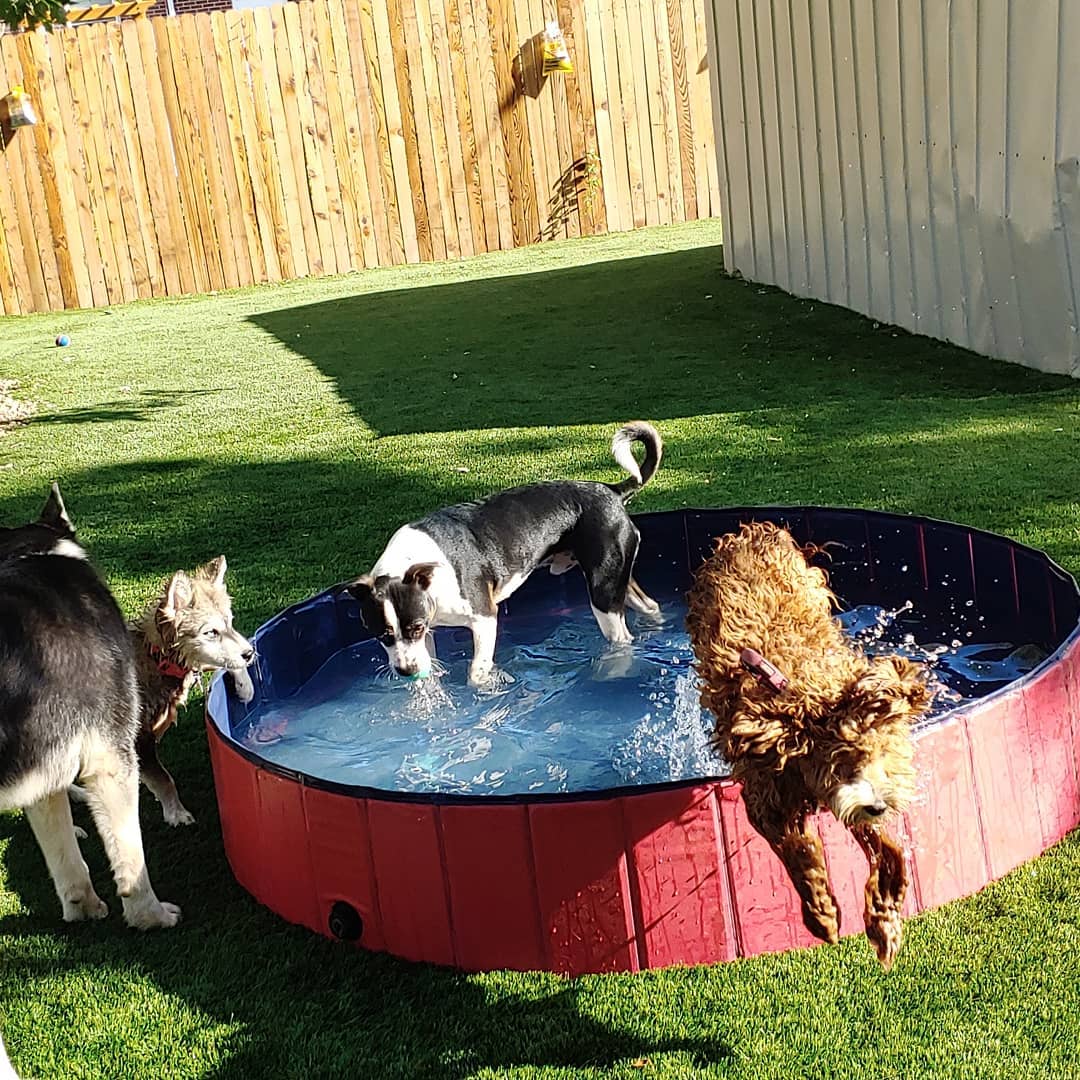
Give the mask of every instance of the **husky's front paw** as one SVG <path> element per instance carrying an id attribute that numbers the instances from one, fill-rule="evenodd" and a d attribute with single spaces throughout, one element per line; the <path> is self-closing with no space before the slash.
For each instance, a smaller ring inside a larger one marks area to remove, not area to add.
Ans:
<path id="1" fill-rule="evenodd" d="M 181 804 L 177 803 L 174 807 L 163 807 L 163 816 L 167 825 L 174 827 L 184 825 L 191 825 L 195 823 L 195 817 Z"/>
<path id="2" fill-rule="evenodd" d="M 125 899 L 124 906 L 124 915 L 127 925 L 135 929 L 146 930 L 175 927 L 181 918 L 181 909 L 175 904 L 160 901 L 152 895 L 147 899 L 137 902 L 131 902 Z"/>
<path id="3" fill-rule="evenodd" d="M 101 919 L 107 916 L 108 908 L 92 888 L 82 892 L 62 898 L 63 918 L 64 922 L 74 922 L 92 919 Z"/>

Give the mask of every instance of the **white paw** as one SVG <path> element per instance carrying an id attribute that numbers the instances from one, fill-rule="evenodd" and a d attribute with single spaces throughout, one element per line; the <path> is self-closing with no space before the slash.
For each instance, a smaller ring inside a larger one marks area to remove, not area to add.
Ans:
<path id="1" fill-rule="evenodd" d="M 184 825 L 190 825 L 194 824 L 195 820 L 194 816 L 184 807 L 180 804 L 174 807 L 163 807 L 163 816 L 166 824 L 174 827 Z"/>
<path id="2" fill-rule="evenodd" d="M 478 665 L 474 664 L 469 668 L 468 681 L 469 685 L 476 687 L 482 687 L 488 685 L 492 680 L 495 668 L 491 665 Z"/>
<path id="3" fill-rule="evenodd" d="M 152 896 L 149 901 L 138 904 L 125 904 L 125 920 L 129 926 L 136 929 L 145 930 L 174 927 L 181 919 L 181 909 L 175 904 L 159 901 Z"/>
<path id="4" fill-rule="evenodd" d="M 593 670 L 595 678 L 599 681 L 605 681 L 629 677 L 633 672 L 635 661 L 633 650 L 618 646 L 611 646 L 593 660 Z"/>
<path id="5" fill-rule="evenodd" d="M 229 672 L 231 673 L 237 698 L 243 703 L 249 703 L 254 697 L 255 691 L 253 682 L 246 668 L 240 669 L 233 669 Z"/>
<path id="6" fill-rule="evenodd" d="M 91 919 L 100 919 L 106 917 L 108 913 L 108 907 L 91 888 L 89 891 L 80 896 L 76 896 L 62 901 L 63 913 L 63 920 L 67 922 L 73 922 Z"/>

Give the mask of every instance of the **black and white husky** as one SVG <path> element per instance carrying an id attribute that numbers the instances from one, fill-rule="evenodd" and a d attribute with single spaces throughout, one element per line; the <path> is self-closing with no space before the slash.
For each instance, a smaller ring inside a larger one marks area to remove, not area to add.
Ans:
<path id="1" fill-rule="evenodd" d="M 108 909 L 96 893 L 78 846 L 67 790 L 76 779 L 81 784 L 112 868 L 127 924 L 142 929 L 176 925 L 181 909 L 157 899 L 146 870 L 138 813 L 139 773 L 134 747 L 141 714 L 134 641 L 115 600 L 77 542 L 56 484 L 37 523 L 0 530 L 0 811 L 23 808 L 51 873 L 66 921 L 104 917 Z"/>
<path id="2" fill-rule="evenodd" d="M 359 601 L 365 625 L 380 640 L 395 671 L 406 676 L 428 671 L 434 654 L 429 628 L 439 625 L 468 626 L 473 634 L 473 655 L 468 680 L 475 685 L 491 679 L 499 603 L 516 591 L 536 568 L 546 565 L 552 574 L 562 574 L 577 564 L 585 576 L 593 613 L 604 637 L 616 644 L 632 640 L 625 618 L 626 606 L 655 617 L 660 608 L 638 585 L 632 575 L 640 537 L 624 506 L 655 474 L 662 456 L 662 440 L 654 426 L 635 421 L 618 430 L 611 445 L 614 458 L 630 476 L 616 484 L 564 480 L 535 483 L 497 493 L 485 499 L 444 508 L 397 530 L 371 571 L 344 586 Z M 644 444 L 644 458 L 639 466 L 631 449 L 634 443 Z"/>

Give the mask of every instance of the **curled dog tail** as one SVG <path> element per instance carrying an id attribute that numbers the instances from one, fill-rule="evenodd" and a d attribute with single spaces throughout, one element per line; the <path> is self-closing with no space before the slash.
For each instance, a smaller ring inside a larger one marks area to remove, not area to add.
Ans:
<path id="1" fill-rule="evenodd" d="M 626 502 L 648 483 L 659 467 L 663 451 L 662 439 L 657 429 L 650 424 L 642 421 L 634 421 L 625 425 L 615 434 L 612 444 L 612 453 L 617 463 L 630 475 L 618 484 L 608 485 Z M 634 455 L 631 446 L 639 442 L 645 447 L 645 454 L 640 466 Z"/>

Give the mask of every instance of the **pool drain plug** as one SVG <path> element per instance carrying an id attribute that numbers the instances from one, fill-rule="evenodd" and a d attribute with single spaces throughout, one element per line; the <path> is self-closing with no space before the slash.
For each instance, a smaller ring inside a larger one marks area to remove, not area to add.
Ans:
<path id="1" fill-rule="evenodd" d="M 363 933 L 363 922 L 359 913 L 349 904 L 339 900 L 333 904 L 329 915 L 328 926 L 331 934 L 336 938 L 343 941 L 357 941 Z"/>

